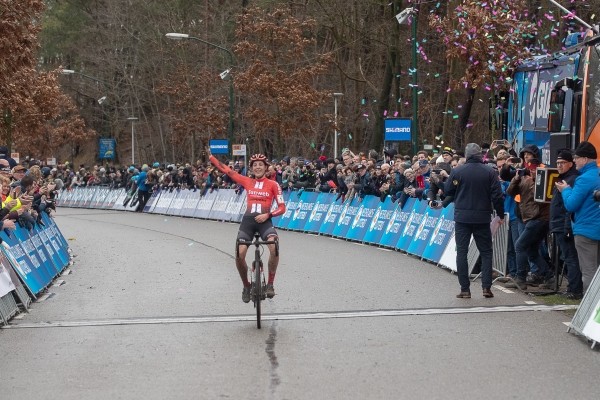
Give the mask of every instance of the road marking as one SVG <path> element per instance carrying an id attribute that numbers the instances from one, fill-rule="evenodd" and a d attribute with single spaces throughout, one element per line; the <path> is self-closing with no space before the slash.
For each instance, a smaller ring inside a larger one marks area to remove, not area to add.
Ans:
<path id="1" fill-rule="evenodd" d="M 512 290 L 508 289 L 503 286 L 497 285 L 493 285 L 494 288 L 497 289 L 502 292 L 510 294 L 515 293 Z"/>
<path id="2" fill-rule="evenodd" d="M 538 304 L 534 301 L 525 301 L 526 304 L 531 305 Z"/>
<path id="3" fill-rule="evenodd" d="M 473 314 L 509 312 L 554 311 L 576 310 L 578 305 L 536 305 L 534 306 L 507 306 L 485 307 L 445 308 L 421 309 L 408 309 L 361 311 L 319 312 L 263 315 L 263 321 L 276 320 L 330 319 L 349 318 L 377 317 L 412 316 L 458 314 Z M 81 327 L 129 325 L 176 324 L 191 323 L 230 322 L 255 321 L 257 316 L 253 315 L 177 317 L 149 318 L 114 319 L 70 321 L 55 321 L 15 324 L 3 326 L 2 329 L 55 328 L 60 327 Z"/>

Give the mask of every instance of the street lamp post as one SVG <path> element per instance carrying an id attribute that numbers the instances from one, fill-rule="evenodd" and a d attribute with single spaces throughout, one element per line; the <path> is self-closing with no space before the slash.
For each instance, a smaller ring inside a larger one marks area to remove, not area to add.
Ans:
<path id="1" fill-rule="evenodd" d="M 198 41 L 207 45 L 218 49 L 224 52 L 228 55 L 231 68 L 234 64 L 234 58 L 233 54 L 229 49 L 196 37 L 181 33 L 167 33 L 165 36 L 170 39 L 175 40 L 193 40 Z M 233 144 L 234 118 L 234 89 L 232 76 L 230 77 L 229 92 L 229 113 L 228 136 L 230 144 Z M 224 79 L 229 76 L 230 68 L 221 74 L 221 78 Z"/>
<path id="2" fill-rule="evenodd" d="M 131 156 L 131 165 L 135 165 L 135 149 L 134 144 L 135 146 L 135 139 L 134 141 L 135 135 L 135 130 L 134 125 L 138 118 L 133 116 L 126 119 L 131 122 L 131 145 L 132 149 Z"/>
<path id="3" fill-rule="evenodd" d="M 412 144 L 413 154 L 416 154 L 418 147 L 418 82 L 417 59 L 418 46 L 417 39 L 417 9 L 411 7 L 404 9 L 404 10 L 395 16 L 399 24 L 404 24 L 408 22 L 410 16 L 410 21 L 412 29 L 412 101 L 413 115 L 411 127 L 412 139 Z"/>
<path id="4" fill-rule="evenodd" d="M 342 97 L 344 93 L 333 93 L 334 101 L 334 149 L 333 158 L 335 159 L 338 155 L 337 151 L 338 147 L 338 122 L 337 124 L 338 118 L 338 98 Z"/>

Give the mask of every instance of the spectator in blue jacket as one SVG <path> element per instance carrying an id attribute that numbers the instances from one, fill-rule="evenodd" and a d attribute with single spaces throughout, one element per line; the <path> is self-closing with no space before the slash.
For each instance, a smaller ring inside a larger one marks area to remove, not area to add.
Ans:
<path id="1" fill-rule="evenodd" d="M 580 174 L 575 180 L 573 187 L 569 186 L 565 181 L 556 182 L 556 186 L 562 195 L 565 208 L 573 214 L 573 233 L 583 280 L 583 291 L 587 290 L 600 263 L 600 208 L 593 198 L 594 191 L 600 189 L 600 178 L 597 163 L 597 151 L 591 143 L 583 141 L 579 144 L 575 151 L 574 162 Z"/>

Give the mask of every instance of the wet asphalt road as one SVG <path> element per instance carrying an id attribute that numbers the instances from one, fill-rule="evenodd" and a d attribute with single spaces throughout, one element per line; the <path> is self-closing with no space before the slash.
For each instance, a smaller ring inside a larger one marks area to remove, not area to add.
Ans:
<path id="1" fill-rule="evenodd" d="M 232 260 L 237 224 L 144 214 L 61 208 L 56 220 L 76 256 L 71 274 L 59 278 L 65 283 L 49 289 L 47 298 L 33 305 L 30 313 L 12 322 L 12 328 L 0 330 L 0 392 L 3 399 L 25 399 L 43 397 L 53 399 L 390 399 L 553 399 L 558 398 L 595 399 L 600 357 L 584 340 L 566 332 L 567 313 L 529 304 L 536 298 L 494 289 L 495 299 L 484 299 L 476 282 L 471 300 L 455 299 L 458 288 L 456 276 L 431 264 L 400 253 L 324 237 L 280 231 L 282 257 L 276 281 L 277 296 L 263 304 L 263 329 L 257 330 L 253 305 L 241 303 L 241 284 Z"/>

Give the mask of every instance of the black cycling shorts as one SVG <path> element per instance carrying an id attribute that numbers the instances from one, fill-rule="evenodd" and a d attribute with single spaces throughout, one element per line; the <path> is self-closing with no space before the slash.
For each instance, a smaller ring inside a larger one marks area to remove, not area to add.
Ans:
<path id="1" fill-rule="evenodd" d="M 277 236 L 277 232 L 273 226 L 271 219 L 269 219 L 263 223 L 258 224 L 255 220 L 256 214 L 250 214 L 248 215 L 244 215 L 241 222 L 237 238 L 246 241 L 252 241 L 254 237 L 255 232 L 259 233 L 262 240 L 265 241 L 267 240 L 269 236 L 273 235 Z"/>

